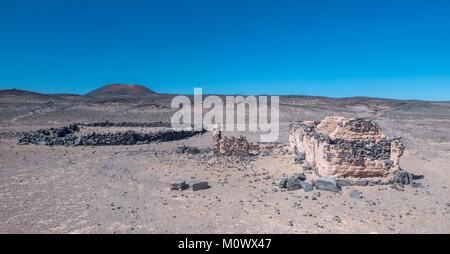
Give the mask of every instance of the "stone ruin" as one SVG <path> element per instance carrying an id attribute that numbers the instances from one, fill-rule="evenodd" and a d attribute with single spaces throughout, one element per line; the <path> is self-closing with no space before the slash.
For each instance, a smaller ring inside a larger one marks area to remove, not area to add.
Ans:
<path id="1" fill-rule="evenodd" d="M 19 145 L 30 145 L 28 144 L 55 146 L 104 146 L 127 145 L 139 145 L 157 142 L 163 142 L 179 140 L 191 137 L 196 135 L 205 133 L 206 130 L 197 131 L 193 130 L 175 130 L 170 128 L 170 123 L 162 122 L 139 123 L 129 122 L 114 123 L 107 121 L 96 123 L 77 123 L 62 127 L 57 128 L 43 129 L 23 133 L 18 142 Z M 121 127 L 157 128 L 157 130 L 149 132 L 142 132 L 131 130 L 110 132 L 108 130 Z M 98 132 L 80 133 L 81 127 L 91 127 L 104 128 L 107 132 L 102 133 Z"/>
<path id="2" fill-rule="evenodd" d="M 361 178 L 392 178 L 399 169 L 400 157 L 403 155 L 404 147 L 399 138 L 390 138 L 385 135 L 377 124 L 371 120 L 361 118 L 347 119 L 343 117 L 327 117 L 322 122 L 304 121 L 291 124 L 289 135 L 289 145 L 298 159 L 306 163 L 320 176 L 326 176 L 338 178 L 360 179 Z"/>
<path id="3" fill-rule="evenodd" d="M 245 156 L 250 154 L 250 151 L 254 149 L 254 145 L 252 143 L 248 142 L 246 138 L 242 136 L 238 137 L 223 137 L 221 132 L 217 127 L 213 131 L 213 149 L 216 154 L 224 155 L 229 156 L 235 155 L 236 156 Z"/>

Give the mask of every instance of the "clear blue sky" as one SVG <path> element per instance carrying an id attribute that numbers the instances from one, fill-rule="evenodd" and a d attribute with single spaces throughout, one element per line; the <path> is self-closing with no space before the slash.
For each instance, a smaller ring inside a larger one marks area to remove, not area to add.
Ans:
<path id="1" fill-rule="evenodd" d="M 335 97 L 358 96 L 436 100 L 450 100 L 450 0 L 399 1 L 371 0 L 286 1 L 244 0 L 174 1 L 54 0 L 0 1 L 0 89 L 16 88 L 48 93 L 85 93 L 100 86 L 111 83 L 142 84 L 158 92 L 175 93 L 192 93 L 194 87 L 202 87 L 205 93 L 287 94 L 331 96 Z"/>

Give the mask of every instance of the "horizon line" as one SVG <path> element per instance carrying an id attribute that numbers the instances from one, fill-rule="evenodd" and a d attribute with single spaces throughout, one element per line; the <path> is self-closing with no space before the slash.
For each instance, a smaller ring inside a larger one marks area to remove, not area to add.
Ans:
<path id="1" fill-rule="evenodd" d="M 334 96 L 315 95 L 309 94 L 264 94 L 232 93 L 202 93 L 202 96 L 210 96 L 214 95 L 219 96 L 268 96 L 291 97 L 306 97 L 317 98 L 340 99 L 355 99 L 360 98 L 384 100 L 401 101 L 433 102 L 436 103 L 442 102 L 446 103 L 450 103 L 450 99 L 446 100 L 437 100 L 415 99 L 403 99 L 383 97 L 374 97 L 366 95 L 344 96 Z M 108 96 L 113 97 L 142 97 L 146 96 L 145 94 L 141 95 L 122 95 L 118 94 L 94 95 L 87 95 L 91 92 L 83 93 L 47 93 L 17 88 L 7 88 L 5 89 L 0 89 L 0 93 L 7 91 L 19 91 L 37 94 L 46 96 L 47 95 L 68 95 L 84 97 L 104 97 Z M 161 93 L 151 88 L 155 95 L 175 95 L 194 96 L 194 93 L 174 93 L 168 92 Z M 134 84 L 126 84 L 129 85 L 137 85 L 145 87 L 151 89 L 144 85 Z M 91 91 L 99 89 L 97 88 Z M 101 86 L 100 88 L 105 86 Z"/>

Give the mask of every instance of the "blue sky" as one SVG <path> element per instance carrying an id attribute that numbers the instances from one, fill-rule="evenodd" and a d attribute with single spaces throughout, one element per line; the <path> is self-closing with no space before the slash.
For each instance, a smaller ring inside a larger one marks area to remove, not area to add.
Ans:
<path id="1" fill-rule="evenodd" d="M 161 93 L 192 93 L 194 87 L 202 87 L 204 93 L 286 94 L 331 96 L 335 97 L 364 96 L 407 99 L 450 100 L 450 0 L 403 1 L 367 0 L 254 1 L 248 0 L 171 1 L 57 0 L 0 1 L 0 89 L 17 88 L 46 93 L 84 93 L 103 85 L 113 83 L 141 84 Z"/>

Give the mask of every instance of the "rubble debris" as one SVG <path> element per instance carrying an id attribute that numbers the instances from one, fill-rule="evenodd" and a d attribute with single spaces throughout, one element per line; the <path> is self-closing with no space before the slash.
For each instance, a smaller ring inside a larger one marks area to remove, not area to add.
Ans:
<path id="1" fill-rule="evenodd" d="M 283 176 L 280 180 L 278 184 L 279 188 L 287 188 L 287 184 L 289 180 L 290 179 L 286 176 Z"/>
<path id="2" fill-rule="evenodd" d="M 401 169 L 400 169 L 395 172 L 394 182 L 397 183 L 404 185 L 408 185 L 412 183 L 412 174 L 408 173 L 408 172 Z"/>
<path id="3" fill-rule="evenodd" d="M 97 146 L 120 145 L 135 145 L 146 144 L 154 142 L 164 142 L 184 139 L 199 134 L 203 134 L 205 130 L 200 131 L 186 130 L 163 130 L 152 133 L 141 133 L 133 131 L 110 133 L 88 133 L 83 135 L 77 136 L 77 134 L 80 130 L 80 126 L 108 127 L 113 126 L 121 127 L 152 126 L 156 126 L 165 125 L 160 122 L 154 123 L 119 123 L 117 124 L 113 123 L 106 122 L 102 123 L 82 124 L 71 124 L 71 125 L 59 128 L 41 129 L 36 131 L 26 132 L 21 137 L 18 142 L 19 145 L 36 144 L 36 145 L 75 146 L 83 145 L 84 146 Z"/>
<path id="4" fill-rule="evenodd" d="M 301 182 L 303 181 L 298 177 L 296 176 L 292 176 L 288 181 L 286 186 L 288 191 L 292 191 L 297 190 L 302 188 Z"/>
<path id="5" fill-rule="evenodd" d="M 194 180 L 189 182 L 189 187 L 191 187 L 193 191 L 197 191 L 199 190 L 206 189 L 210 188 L 210 187 L 207 181 L 204 181 Z"/>
<path id="6" fill-rule="evenodd" d="M 334 192 L 339 192 L 340 190 L 340 188 L 336 181 L 333 177 L 323 176 L 322 176 L 316 180 L 314 185 L 316 189 L 321 190 L 329 191 Z"/>
<path id="7" fill-rule="evenodd" d="M 339 186 L 351 186 L 355 184 L 351 181 L 352 180 L 340 178 L 335 180 L 337 181 L 337 182 Z"/>
<path id="8" fill-rule="evenodd" d="M 391 177 L 395 171 L 399 168 L 400 157 L 403 155 L 404 147 L 399 138 L 390 138 L 385 135 L 377 124 L 371 120 L 360 118 L 348 119 L 341 117 L 327 117 L 322 122 L 304 121 L 291 124 L 290 128 L 289 139 L 290 146 L 295 154 L 305 153 L 305 162 L 316 171 L 319 175 L 346 178 L 360 178 Z"/>
<path id="9" fill-rule="evenodd" d="M 369 181 L 365 179 L 359 179 L 361 180 L 356 180 L 355 183 L 357 186 L 365 186 L 369 185 Z"/>
<path id="10" fill-rule="evenodd" d="M 344 186 L 366 186 L 371 185 L 369 186 L 378 185 L 387 185 L 395 183 L 393 179 L 384 179 L 386 180 L 378 179 L 371 179 L 373 180 L 365 179 L 354 179 L 340 178 L 336 178 L 336 180 L 339 186 L 343 187 Z"/>
<path id="11" fill-rule="evenodd" d="M 301 181 L 305 181 L 307 178 L 305 174 L 303 173 L 296 173 L 292 175 L 294 176 L 293 177 L 299 178 Z"/>
<path id="12" fill-rule="evenodd" d="M 314 186 L 312 182 L 308 181 L 306 181 L 306 177 L 304 173 L 297 173 L 290 177 L 289 177 L 285 174 L 283 174 L 279 182 L 278 183 L 278 187 L 282 189 L 286 189 L 286 187 L 288 191 L 292 191 L 302 189 L 306 192 L 309 192 L 314 190 Z"/>
<path id="13" fill-rule="evenodd" d="M 170 189 L 173 190 L 184 190 L 188 188 L 189 188 L 189 186 L 186 182 L 186 180 L 180 179 L 174 179 L 170 184 Z"/>
<path id="14" fill-rule="evenodd" d="M 419 180 L 424 179 L 424 175 L 418 175 L 412 174 L 412 180 Z"/>
<path id="15" fill-rule="evenodd" d="M 259 152 L 259 156 L 264 157 L 272 156 L 273 154 L 273 152 L 272 151 L 264 150 Z"/>
<path id="16" fill-rule="evenodd" d="M 354 191 L 350 192 L 349 196 L 352 198 L 357 199 L 362 199 L 363 197 L 362 193 L 361 192 L 357 190 L 352 190 Z"/>
<path id="17" fill-rule="evenodd" d="M 247 140 L 244 136 L 234 137 L 222 137 L 221 131 L 216 127 L 213 132 L 213 148 L 216 154 L 219 154 L 229 156 L 245 156 L 250 155 L 250 152 L 255 146 L 249 142 Z"/>
<path id="18" fill-rule="evenodd" d="M 191 147 L 183 145 L 184 146 L 177 147 L 176 152 L 176 153 L 187 154 L 199 154 L 201 150 L 196 147 Z"/>

